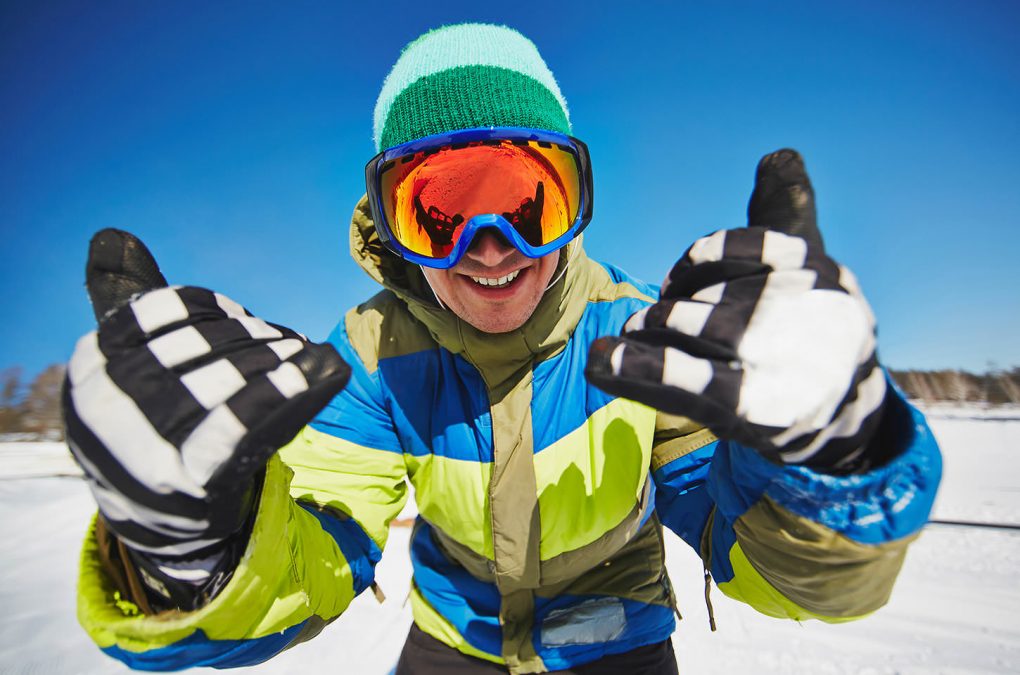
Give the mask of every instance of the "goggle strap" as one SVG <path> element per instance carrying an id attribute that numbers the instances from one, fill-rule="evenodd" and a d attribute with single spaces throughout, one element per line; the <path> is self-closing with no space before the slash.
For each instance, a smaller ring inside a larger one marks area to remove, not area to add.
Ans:
<path id="1" fill-rule="evenodd" d="M 424 271 L 425 267 L 423 265 L 419 265 L 426 283 L 429 287 L 433 294 L 440 308 L 444 310 L 448 309 L 443 303 L 439 297 Z"/>
<path id="2" fill-rule="evenodd" d="M 557 276 L 548 284 L 544 291 L 547 291 L 557 284 L 560 279 L 562 279 L 566 272 L 569 265 L 569 260 L 563 264 L 563 268 Z"/>

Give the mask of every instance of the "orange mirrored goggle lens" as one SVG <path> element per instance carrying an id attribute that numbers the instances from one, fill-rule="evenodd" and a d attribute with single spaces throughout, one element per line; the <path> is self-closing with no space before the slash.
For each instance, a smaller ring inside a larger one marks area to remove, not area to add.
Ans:
<path id="1" fill-rule="evenodd" d="M 575 156 L 568 147 L 544 141 L 508 140 L 490 140 L 446 147 L 397 158 L 381 168 L 380 195 L 392 235 L 406 248 L 419 255 L 443 259 L 451 253 L 466 223 L 479 214 L 497 214 L 509 221 L 530 246 L 543 246 L 562 236 L 577 219 L 580 206 L 580 173 Z"/>

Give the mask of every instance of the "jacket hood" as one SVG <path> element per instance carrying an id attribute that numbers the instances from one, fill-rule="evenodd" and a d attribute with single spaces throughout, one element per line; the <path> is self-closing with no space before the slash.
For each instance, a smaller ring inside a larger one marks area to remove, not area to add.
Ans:
<path id="1" fill-rule="evenodd" d="M 405 303 L 412 315 L 425 325 L 438 343 L 451 352 L 462 355 L 477 367 L 490 387 L 495 386 L 526 365 L 549 356 L 563 346 L 577 324 L 587 303 L 592 277 L 591 262 L 584 253 L 580 236 L 561 250 L 559 264 L 553 278 L 560 277 L 546 293 L 533 314 L 521 328 L 507 333 L 492 334 L 479 331 L 447 309 L 440 307 L 420 268 L 400 258 L 383 245 L 374 226 L 367 198 L 363 196 L 355 208 L 350 229 L 350 248 L 352 257 L 366 273 Z"/>

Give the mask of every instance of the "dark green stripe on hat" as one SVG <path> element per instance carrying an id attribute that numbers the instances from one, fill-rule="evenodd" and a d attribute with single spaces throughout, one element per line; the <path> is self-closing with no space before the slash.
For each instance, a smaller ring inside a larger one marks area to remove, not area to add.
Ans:
<path id="1" fill-rule="evenodd" d="M 551 92 L 537 81 L 516 71 L 490 66 L 464 66 L 421 78 L 402 91 L 393 102 L 384 125 L 380 145 L 387 148 L 430 135 L 461 129 L 494 126 L 510 126 L 534 128 L 569 133 L 570 126 L 564 110 Z"/>

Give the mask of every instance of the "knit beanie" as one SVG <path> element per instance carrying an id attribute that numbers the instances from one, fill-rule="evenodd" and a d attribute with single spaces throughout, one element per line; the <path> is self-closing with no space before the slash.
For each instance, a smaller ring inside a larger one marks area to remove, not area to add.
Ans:
<path id="1" fill-rule="evenodd" d="M 384 82 L 374 112 L 374 139 L 377 151 L 430 135 L 461 129 L 497 126 L 523 127 L 570 133 L 570 124 L 566 102 L 552 74 L 533 43 L 518 32 L 505 26 L 467 23 L 442 27 L 428 32 L 406 46 Z"/>

